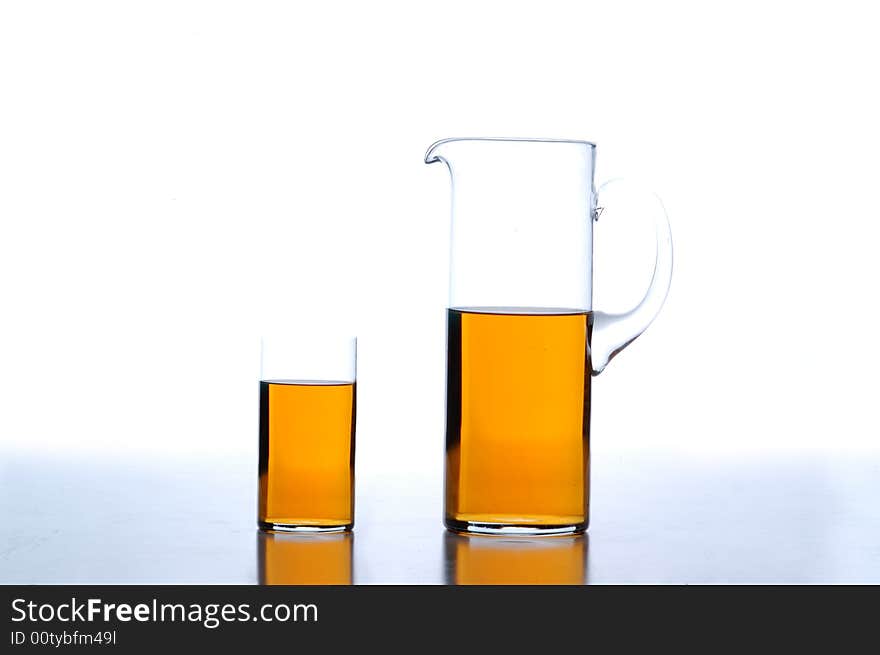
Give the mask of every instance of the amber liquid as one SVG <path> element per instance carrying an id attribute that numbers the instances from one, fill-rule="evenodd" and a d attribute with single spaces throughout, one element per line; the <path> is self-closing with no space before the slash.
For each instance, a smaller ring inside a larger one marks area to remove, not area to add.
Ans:
<path id="1" fill-rule="evenodd" d="M 258 564 L 260 585 L 352 585 L 352 534 L 303 535 L 293 534 L 267 534 L 260 532 L 258 536 Z"/>
<path id="2" fill-rule="evenodd" d="M 354 512 L 354 456 L 355 384 L 339 382 L 261 381 L 260 387 L 259 525 L 263 529 L 286 530 L 343 530 L 352 528 Z"/>
<path id="3" fill-rule="evenodd" d="M 448 310 L 447 421 L 446 450 L 446 526 L 454 531 L 477 532 L 577 533 L 587 529 L 589 509 L 589 442 L 590 368 L 588 364 L 590 313 L 561 310 L 470 308 Z"/>

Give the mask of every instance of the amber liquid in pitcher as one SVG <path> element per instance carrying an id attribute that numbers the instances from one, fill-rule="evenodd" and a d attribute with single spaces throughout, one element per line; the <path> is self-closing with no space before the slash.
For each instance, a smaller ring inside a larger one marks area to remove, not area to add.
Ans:
<path id="1" fill-rule="evenodd" d="M 521 308 L 457 308 L 448 310 L 447 421 L 446 448 L 446 526 L 455 531 L 490 532 L 578 533 L 587 529 L 589 510 L 589 454 L 590 372 L 588 347 L 591 315 L 583 311 Z"/>
<path id="2" fill-rule="evenodd" d="M 355 386 L 354 382 L 299 381 L 273 380 L 260 382 L 260 433 L 258 526 L 267 530 L 343 530 L 352 528 L 354 512 L 354 458 Z"/>

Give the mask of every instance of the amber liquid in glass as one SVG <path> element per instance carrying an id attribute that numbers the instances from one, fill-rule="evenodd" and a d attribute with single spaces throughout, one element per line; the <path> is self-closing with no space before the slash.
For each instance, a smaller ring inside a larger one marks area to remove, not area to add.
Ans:
<path id="1" fill-rule="evenodd" d="M 510 533 L 581 533 L 587 528 L 589 511 L 589 441 L 590 373 L 588 346 L 590 325 L 590 313 L 577 311 L 521 308 L 465 308 L 448 310 L 447 419 L 446 450 L 446 527 L 463 532 Z"/>
<path id="2" fill-rule="evenodd" d="M 334 531 L 350 529 L 353 525 L 354 507 L 354 459 L 355 383 L 338 382 L 270 380 L 260 382 L 260 433 L 258 526 L 266 530 Z"/>

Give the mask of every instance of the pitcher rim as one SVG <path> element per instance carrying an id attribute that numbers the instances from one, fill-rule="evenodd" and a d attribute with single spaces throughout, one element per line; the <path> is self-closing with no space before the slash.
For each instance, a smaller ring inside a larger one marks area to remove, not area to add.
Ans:
<path id="1" fill-rule="evenodd" d="M 595 150 L 597 145 L 594 142 L 577 139 L 555 138 L 523 137 L 452 137 L 438 140 L 431 144 L 427 150 L 425 156 L 425 163 L 431 163 L 438 161 L 439 157 L 432 157 L 432 152 L 439 146 L 446 143 L 461 141 L 515 142 L 553 143 L 574 144 L 583 145 Z"/>

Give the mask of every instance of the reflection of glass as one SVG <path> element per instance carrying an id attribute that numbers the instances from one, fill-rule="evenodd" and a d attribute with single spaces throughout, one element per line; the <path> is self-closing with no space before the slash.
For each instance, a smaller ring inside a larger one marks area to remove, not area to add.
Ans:
<path id="1" fill-rule="evenodd" d="M 260 409 L 259 493 L 258 526 L 266 530 L 313 532 L 332 532 L 352 529 L 354 521 L 354 471 L 356 344 L 355 338 L 336 338 L 324 335 L 308 336 L 292 334 L 280 339 L 263 339 L 261 363 Z"/>
<path id="2" fill-rule="evenodd" d="M 660 202 L 645 193 L 619 194 L 617 183 L 594 189 L 595 145 L 576 140 L 457 138 L 439 141 L 429 148 L 424 162 L 445 164 L 452 178 L 452 217 L 447 348 L 447 406 L 445 523 L 450 530 L 467 533 L 516 534 L 571 534 L 586 531 L 589 518 L 589 455 L 590 377 L 601 372 L 609 360 L 645 331 L 663 304 L 671 279 L 672 249 L 669 225 Z M 652 221 L 656 244 L 654 276 L 642 301 L 624 315 L 593 311 L 593 224 L 599 218 L 598 197 L 602 197 L 602 224 L 642 216 Z"/>
<path id="3" fill-rule="evenodd" d="M 273 585 L 352 585 L 352 556 L 353 534 L 347 533 L 301 535 L 297 534 L 269 534 L 258 532 L 258 567 L 260 584 Z"/>
<path id="4" fill-rule="evenodd" d="M 586 566 L 588 547 L 588 536 L 532 537 L 472 537 L 445 533 L 445 553 L 448 584 L 473 585 L 586 585 Z"/>

